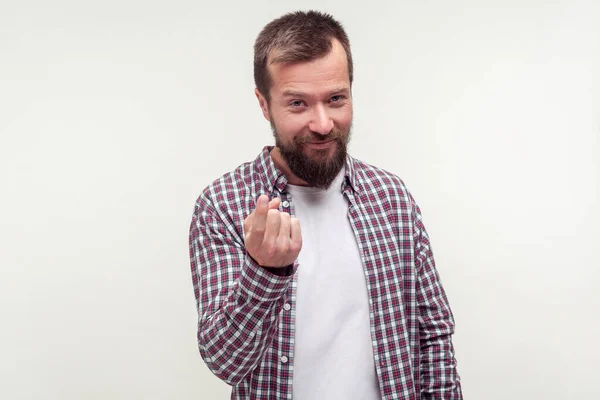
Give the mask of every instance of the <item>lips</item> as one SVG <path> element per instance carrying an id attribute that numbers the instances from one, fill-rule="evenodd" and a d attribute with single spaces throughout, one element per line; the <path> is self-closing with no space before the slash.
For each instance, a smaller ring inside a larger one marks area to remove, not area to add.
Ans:
<path id="1" fill-rule="evenodd" d="M 328 141 L 308 142 L 303 143 L 308 147 L 318 149 L 323 149 L 327 148 L 331 146 L 331 144 L 335 142 L 335 140 L 326 140 Z"/>

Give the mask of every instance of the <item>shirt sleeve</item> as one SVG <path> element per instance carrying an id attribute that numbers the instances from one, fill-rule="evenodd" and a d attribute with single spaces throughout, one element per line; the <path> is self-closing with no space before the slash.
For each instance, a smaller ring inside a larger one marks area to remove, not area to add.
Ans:
<path id="1" fill-rule="evenodd" d="M 456 366 L 456 361 L 452 341 L 455 325 L 453 315 L 439 276 L 436 267 L 428 235 L 423 224 L 420 210 L 413 200 L 414 222 L 415 251 L 417 274 L 417 299 L 419 315 L 420 341 L 420 375 L 421 399 L 452 400 L 462 400 L 462 393 L 460 379 Z"/>
<path id="2" fill-rule="evenodd" d="M 293 272 L 287 276 L 278 276 L 259 266 L 249 255 L 214 209 L 207 200 L 201 197 L 198 201 L 191 223 L 189 239 L 191 268 L 198 313 L 198 342 L 200 354 L 211 371 L 218 377 L 230 385 L 237 385 L 256 367 L 271 344 L 277 328 L 278 317 L 284 302 L 287 289 L 292 279 Z"/>

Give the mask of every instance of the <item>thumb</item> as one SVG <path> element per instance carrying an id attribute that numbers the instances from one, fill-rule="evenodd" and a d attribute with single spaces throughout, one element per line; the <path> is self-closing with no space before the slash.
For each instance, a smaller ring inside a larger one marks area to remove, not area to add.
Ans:
<path id="1" fill-rule="evenodd" d="M 264 209 L 265 209 L 268 207 L 269 203 L 269 197 L 266 195 L 262 195 L 258 197 L 257 208 Z"/>
<path id="2" fill-rule="evenodd" d="M 268 212 L 269 199 L 267 195 L 262 195 L 257 199 L 255 211 L 253 213 L 254 215 L 259 216 L 265 216 Z"/>

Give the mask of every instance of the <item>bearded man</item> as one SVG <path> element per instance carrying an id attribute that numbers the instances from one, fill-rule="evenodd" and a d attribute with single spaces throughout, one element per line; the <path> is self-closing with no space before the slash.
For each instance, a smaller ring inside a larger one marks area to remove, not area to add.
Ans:
<path id="1" fill-rule="evenodd" d="M 275 147 L 266 146 L 254 161 L 243 164 L 209 185 L 197 200 L 190 229 L 191 268 L 198 311 L 198 344 L 201 355 L 212 372 L 232 387 L 232 399 L 463 399 L 453 348 L 454 319 L 436 267 L 419 207 L 399 177 L 347 155 L 353 116 L 352 92 L 353 68 L 349 39 L 340 23 L 327 14 L 312 11 L 287 14 L 267 24 L 256 39 L 254 61 L 255 93 L 264 116 L 270 123 L 275 139 Z"/>

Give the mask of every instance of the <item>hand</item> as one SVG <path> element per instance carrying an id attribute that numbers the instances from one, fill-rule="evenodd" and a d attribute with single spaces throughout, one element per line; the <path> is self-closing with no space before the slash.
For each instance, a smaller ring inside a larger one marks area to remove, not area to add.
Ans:
<path id="1" fill-rule="evenodd" d="M 244 220 L 244 239 L 246 249 L 252 258 L 260 265 L 264 267 L 287 267 L 295 261 L 302 247 L 302 240 L 299 219 L 290 217 L 288 212 L 282 212 L 278 210 L 280 199 L 276 198 L 270 201 L 267 195 L 261 195 L 257 201 L 256 209 Z"/>

